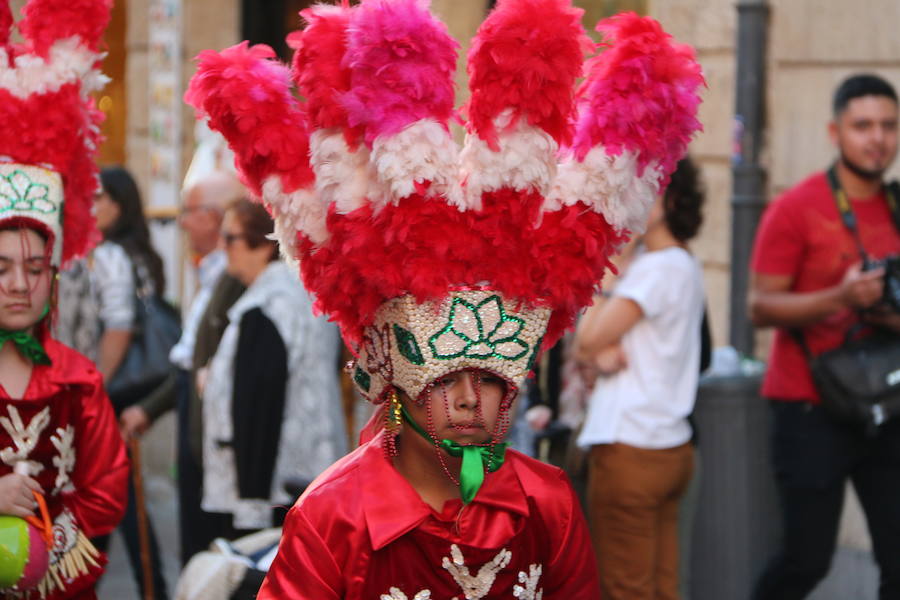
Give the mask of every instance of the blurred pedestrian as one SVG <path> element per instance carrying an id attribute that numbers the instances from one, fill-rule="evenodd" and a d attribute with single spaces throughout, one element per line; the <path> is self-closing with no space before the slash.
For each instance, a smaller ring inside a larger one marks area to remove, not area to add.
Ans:
<path id="1" fill-rule="evenodd" d="M 339 400 L 337 360 L 340 344 L 337 328 L 322 317 L 313 316 L 312 303 L 296 272 L 279 259 L 277 243 L 271 239 L 275 225 L 263 205 L 239 199 L 226 211 L 222 229 L 228 272 L 248 288 L 228 312 L 229 323 L 210 365 L 208 374 L 199 380 L 203 401 L 203 509 L 227 516 L 218 535 L 229 538 L 280 523 L 284 513 L 276 514 L 273 505 L 290 503 L 294 500 L 283 487 L 291 479 L 311 480 L 346 452 L 346 432 Z"/>
<path id="2" fill-rule="evenodd" d="M 863 320 L 880 323 L 888 330 L 900 331 L 900 317 L 883 302 L 885 272 L 879 268 L 863 269 L 859 254 L 866 254 L 866 262 L 900 253 L 898 194 L 885 188 L 884 174 L 896 157 L 898 145 L 898 97 L 892 85 L 874 75 L 854 75 L 844 81 L 834 93 L 830 135 L 839 157 L 826 172 L 816 172 L 780 196 L 767 208 L 757 233 L 752 264 L 753 277 L 748 307 L 755 325 L 777 327 L 762 392 L 769 400 L 773 418 L 773 462 L 781 505 L 784 534 L 781 550 L 757 582 L 754 599 L 804 599 L 828 573 L 836 544 L 847 479 L 852 481 L 867 518 L 877 562 L 881 570 L 880 599 L 900 598 L 900 420 L 887 421 L 867 437 L 862 427 L 830 417 L 823 411 L 820 394 L 813 381 L 806 357 L 841 347 L 848 332 Z M 875 427 L 872 415 L 865 417 Z"/>
<path id="3" fill-rule="evenodd" d="M 182 337 L 170 353 L 170 359 L 179 371 L 176 389 L 177 421 L 177 470 L 179 501 L 180 558 L 183 566 L 196 553 L 205 550 L 220 531 L 221 514 L 203 512 L 201 505 L 203 492 L 202 449 L 202 407 L 196 384 L 196 370 L 207 366 L 216 349 L 227 324 L 227 311 L 246 289 L 241 282 L 226 273 L 227 259 L 221 245 L 220 231 L 225 210 L 231 203 L 245 196 L 246 191 L 233 174 L 216 170 L 196 176 L 184 191 L 179 224 L 186 234 L 191 255 L 191 263 L 196 269 L 198 287 L 186 313 Z"/>
<path id="4" fill-rule="evenodd" d="M 593 389 L 587 417 L 577 443 L 589 449 L 588 518 L 601 576 L 601 593 L 607 600 L 678 599 L 678 508 L 693 473 L 692 429 L 687 418 L 693 410 L 698 380 L 704 297 L 701 267 L 686 246 L 700 228 L 703 197 L 696 168 L 688 158 L 681 160 L 666 191 L 658 197 L 650 213 L 642 243 L 606 301 L 596 303 L 581 320 L 576 336 L 576 354 L 586 369 L 600 372 Z"/>
<path id="5" fill-rule="evenodd" d="M 108 559 L 89 540 L 111 532 L 122 518 L 127 500 L 128 460 L 113 411 L 95 364 L 55 339 L 50 330 L 57 311 L 57 275 L 62 265 L 84 256 L 100 239 L 90 210 L 97 183 L 100 114 L 92 97 L 104 78 L 98 69 L 103 55 L 99 51 L 111 4 L 105 1 L 91 0 L 79 4 L 79 19 L 63 18 L 45 4 L 30 2 L 14 25 L 8 2 L 0 4 L 4 59 L 0 63 L 0 90 L 3 115 L 0 124 L 0 448 L 0 597 L 21 600 L 96 600 L 95 587 Z M 21 43 L 8 43 L 13 34 Z"/>
<path id="6" fill-rule="evenodd" d="M 97 351 L 97 366 L 107 384 L 122 363 L 135 334 L 135 304 L 139 289 L 154 294 L 162 294 L 166 288 L 162 260 L 152 246 L 139 190 L 131 174 L 121 166 L 101 169 L 101 190 L 94 198 L 94 211 L 98 227 L 103 235 L 103 241 L 90 256 L 92 286 L 95 291 L 102 332 Z M 130 435 L 142 433 L 152 418 L 161 413 L 170 401 L 165 398 L 172 393 L 172 382 L 168 382 L 166 392 L 145 397 L 111 396 L 115 411 L 120 417 L 120 427 Z M 129 505 L 120 528 L 124 538 L 132 570 L 142 593 L 144 588 L 138 531 L 138 520 L 133 481 L 129 482 Z M 153 586 L 157 600 L 168 598 L 154 527 L 147 518 Z M 135 425 L 129 417 L 139 410 L 147 417 L 140 426 Z M 108 537 L 98 539 L 98 547 L 105 549 L 108 544 Z"/>

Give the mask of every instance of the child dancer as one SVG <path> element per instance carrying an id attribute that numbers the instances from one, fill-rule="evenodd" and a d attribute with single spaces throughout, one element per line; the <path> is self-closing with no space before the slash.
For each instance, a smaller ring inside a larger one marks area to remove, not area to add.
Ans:
<path id="1" fill-rule="evenodd" d="M 259 598 L 423 600 L 510 598 L 598 598 L 597 575 L 580 506 L 561 471 L 504 448 L 511 406 L 540 349 L 551 346 L 592 298 L 610 256 L 638 226 L 694 131 L 701 73 L 689 48 L 674 45 L 655 21 L 626 14 L 601 25 L 614 47 L 593 59 L 575 111 L 574 84 L 591 45 L 580 25 L 581 12 L 564 0 L 501 0 L 480 29 L 469 54 L 468 142 L 459 154 L 449 133 L 457 45 L 419 0 L 365 0 L 358 6 L 317 6 L 302 13 L 310 26 L 289 40 L 297 50 L 292 74 L 306 104 L 298 105 L 288 86 L 291 73 L 273 61 L 270 48 L 242 44 L 219 53 L 205 52 L 186 97 L 228 139 L 242 175 L 275 215 L 285 254 L 299 260 L 304 280 L 320 308 L 335 320 L 359 358 L 350 368 L 358 388 L 382 409 L 368 441 L 319 477 L 289 513 L 280 548 Z"/>
<path id="2" fill-rule="evenodd" d="M 12 19 L 7 2 L 0 2 L 0 218 L 0 515 L 29 518 L 40 533 L 32 537 L 26 572 L 42 566 L 36 578 L 33 572 L 0 592 L 10 598 L 95 598 L 93 588 L 106 560 L 87 539 L 110 532 L 121 519 L 125 506 L 128 465 L 124 446 L 98 371 L 86 358 L 51 338 L 48 325 L 54 311 L 57 272 L 61 264 L 86 253 L 99 238 L 89 209 L 98 183 L 94 161 L 99 141 L 99 114 L 88 94 L 104 82 L 98 68 L 100 39 L 109 17 L 109 0 L 73 4 L 57 0 L 32 0 L 25 6 L 19 28 L 26 42 L 20 46 L 8 43 Z"/>

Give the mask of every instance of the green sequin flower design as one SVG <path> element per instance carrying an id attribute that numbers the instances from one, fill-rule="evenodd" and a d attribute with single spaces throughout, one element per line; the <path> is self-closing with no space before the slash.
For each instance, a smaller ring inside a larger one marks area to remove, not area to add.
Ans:
<path id="1" fill-rule="evenodd" d="M 56 211 L 57 207 L 48 199 L 49 189 L 46 184 L 36 183 L 24 172 L 18 169 L 7 175 L 0 175 L 0 213 L 13 210 L 20 211 L 27 211 L 50 214 Z"/>
<path id="2" fill-rule="evenodd" d="M 429 339 L 429 345 L 436 358 L 446 360 L 462 357 L 477 359 L 485 359 L 493 357 L 514 361 L 526 355 L 530 346 L 518 337 L 525 324 L 523 319 L 507 315 L 498 295 L 493 295 L 475 305 L 461 298 L 454 298 L 446 326 L 440 331 Z"/>

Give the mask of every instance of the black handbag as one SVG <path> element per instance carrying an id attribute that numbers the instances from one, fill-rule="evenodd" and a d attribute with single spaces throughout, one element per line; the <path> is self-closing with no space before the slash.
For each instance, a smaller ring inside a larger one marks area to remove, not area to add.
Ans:
<path id="1" fill-rule="evenodd" d="M 181 336 L 180 318 L 176 310 L 154 293 L 136 294 L 135 311 L 135 325 L 126 355 L 106 385 L 107 392 L 117 412 L 145 397 L 162 385 L 175 368 L 169 360 L 169 353 Z"/>
<path id="2" fill-rule="evenodd" d="M 857 338 L 860 327 L 853 327 L 847 334 L 843 346 L 812 356 L 800 332 L 794 331 L 793 336 L 798 340 L 808 359 L 813 380 L 820 395 L 823 409 L 836 421 L 863 430 L 869 434 L 875 434 L 878 426 L 900 413 L 900 335 L 880 329 L 867 337 Z"/>
<path id="3" fill-rule="evenodd" d="M 884 329 L 875 328 L 871 335 L 858 337 L 865 326 L 859 323 L 848 331 L 841 346 L 813 356 L 801 331 L 794 329 L 789 331 L 806 356 L 815 386 L 822 400 L 822 407 L 834 420 L 863 430 L 873 436 L 881 424 L 900 413 L 900 334 Z M 871 264 L 856 226 L 856 217 L 838 178 L 836 169 L 833 165 L 827 172 L 828 183 L 844 225 L 851 233 L 863 265 Z M 897 202 L 899 187 L 893 182 L 885 187 L 885 192 L 893 220 L 900 230 L 900 209 Z"/>
<path id="4" fill-rule="evenodd" d="M 882 423 L 900 413 L 900 335 L 884 329 L 875 329 L 871 336 L 857 337 L 865 325 L 857 324 L 847 332 L 841 347 L 813 356 L 800 330 L 788 330 L 802 349 L 808 361 L 814 383 L 821 397 L 823 408 L 835 421 L 865 430 L 867 434 L 874 434 Z M 833 165 L 827 172 L 827 178 L 843 223 L 852 235 L 863 265 L 871 264 L 858 232 L 856 219 L 846 194 L 840 185 L 835 168 Z M 900 211 L 897 200 L 898 188 L 894 181 L 884 189 L 893 219 L 900 229 Z"/>

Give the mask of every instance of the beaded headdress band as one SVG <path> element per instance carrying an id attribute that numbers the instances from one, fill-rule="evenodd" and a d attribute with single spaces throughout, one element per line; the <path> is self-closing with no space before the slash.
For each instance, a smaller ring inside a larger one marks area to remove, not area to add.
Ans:
<path id="1" fill-rule="evenodd" d="M 24 40 L 21 45 L 9 42 L 13 20 L 7 0 L 0 0 L 0 168 L 0 223 L 14 222 L 38 227 L 49 236 L 51 243 L 51 263 L 56 266 L 83 255 L 100 239 L 91 211 L 93 196 L 99 185 L 95 160 L 101 137 L 99 127 L 102 117 L 89 94 L 104 86 L 107 79 L 99 70 L 101 37 L 109 19 L 111 0 L 30 0 L 22 10 L 22 18 L 17 26 Z"/>
<path id="2" fill-rule="evenodd" d="M 359 356 L 353 378 L 366 397 L 378 403 L 396 387 L 416 399 L 441 374 L 471 368 L 487 369 L 503 377 L 515 391 L 530 370 L 539 351 L 552 345 L 591 301 L 612 253 L 645 222 L 646 212 L 699 126 L 696 114 L 703 77 L 690 47 L 675 44 L 654 20 L 624 13 L 597 26 L 606 37 L 605 48 L 587 63 L 587 78 L 576 92 L 585 54 L 596 50 L 579 23 L 582 13 L 566 0 L 500 0 L 473 40 L 468 61 L 471 98 L 465 108 L 468 136 L 460 153 L 447 125 L 455 116 L 453 79 L 458 45 L 421 0 L 363 0 L 358 7 L 321 5 L 302 11 L 308 28 L 288 37 L 296 51 L 291 71 L 275 60 L 271 48 L 243 43 L 220 52 L 204 51 L 185 98 L 228 140 L 243 179 L 272 210 L 285 254 L 299 261 L 306 288 L 316 295 L 316 306 L 339 323 L 346 341 Z"/>

